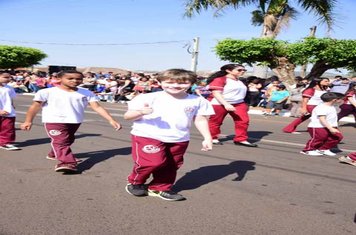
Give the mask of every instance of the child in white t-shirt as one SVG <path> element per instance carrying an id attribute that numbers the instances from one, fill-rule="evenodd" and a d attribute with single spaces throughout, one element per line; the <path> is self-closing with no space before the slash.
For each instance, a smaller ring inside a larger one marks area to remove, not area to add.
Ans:
<path id="1" fill-rule="evenodd" d="M 317 106 L 313 109 L 310 122 L 308 126 L 308 131 L 312 139 L 309 140 L 301 153 L 304 154 L 314 156 L 326 155 L 329 156 L 335 156 L 336 154 L 329 150 L 336 146 L 341 141 L 343 137 L 338 128 L 337 110 L 334 106 L 341 102 L 344 96 L 343 94 L 339 93 L 330 92 L 324 94 L 320 97 L 323 102 Z"/>
<path id="2" fill-rule="evenodd" d="M 11 80 L 11 76 L 9 73 L 0 71 L 0 149 L 8 150 L 11 151 L 15 150 L 19 150 L 19 148 L 10 143 L 15 142 L 15 123 L 16 115 L 15 110 L 13 104 L 13 100 L 16 96 L 15 90 L 11 87 L 6 84 Z"/>
<path id="3" fill-rule="evenodd" d="M 154 93 L 140 94 L 128 103 L 128 110 L 124 116 L 125 119 L 134 121 L 131 133 L 132 135 L 132 155 L 134 162 L 134 166 L 132 171 L 128 178 L 129 183 L 126 187 L 126 191 L 130 194 L 136 196 L 155 196 L 165 200 L 174 201 L 185 200 L 183 196 L 171 190 L 176 178 L 177 171 L 183 163 L 183 156 L 189 144 L 191 123 L 193 122 L 203 137 L 202 150 L 207 151 L 212 149 L 212 140 L 208 126 L 208 116 L 214 114 L 213 108 L 205 98 L 189 94 L 186 92 L 195 81 L 197 76 L 193 72 L 181 69 L 171 69 L 159 74 L 157 78 L 163 90 Z M 152 175 L 153 179 L 146 187 L 145 182 Z"/>
<path id="4" fill-rule="evenodd" d="M 32 104 L 27 112 L 25 122 L 21 125 L 21 129 L 26 130 L 31 130 L 33 119 L 42 107 L 42 119 L 47 133 L 51 140 L 51 144 L 52 148 L 47 157 L 49 159 L 57 160 L 60 162 L 55 167 L 55 172 L 63 172 L 70 173 L 77 172 L 77 165 L 78 159 L 75 158 L 70 147 L 74 143 L 75 137 L 75 133 L 84 119 L 84 110 L 88 104 L 95 111 L 107 120 L 117 130 L 121 129 L 121 124 L 115 121 L 112 117 L 98 102 L 98 100 L 94 93 L 86 89 L 78 87 L 83 81 L 83 74 L 77 71 L 64 71 L 57 74 L 61 82 L 59 86 L 40 90 L 36 93 Z"/>

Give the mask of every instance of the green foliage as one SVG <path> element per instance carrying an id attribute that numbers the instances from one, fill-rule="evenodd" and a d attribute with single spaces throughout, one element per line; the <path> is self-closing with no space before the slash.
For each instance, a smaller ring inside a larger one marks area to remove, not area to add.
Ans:
<path id="1" fill-rule="evenodd" d="M 277 58 L 280 57 L 286 57 L 292 63 L 296 65 L 302 65 L 308 63 L 316 64 L 316 62 L 324 64 L 332 68 L 346 68 L 350 70 L 356 70 L 356 40 L 339 40 L 327 38 L 323 38 L 319 39 L 315 38 L 305 38 L 305 39 L 295 43 L 286 43 L 288 42 L 272 39 L 263 39 L 241 40 L 226 39 L 218 42 L 215 48 L 216 53 L 220 59 L 234 62 L 251 64 L 258 63 L 268 66 L 273 69 L 278 65 Z"/>
<path id="2" fill-rule="evenodd" d="M 285 56 L 287 47 L 287 43 L 283 41 L 266 38 L 257 38 L 259 39 L 246 40 L 242 40 L 226 39 L 218 42 L 215 48 L 215 52 L 221 59 L 237 63 L 246 63 L 250 65 L 254 63 L 258 63 L 264 65 L 274 68 L 277 64 L 277 57 Z"/>
<path id="3" fill-rule="evenodd" d="M 333 68 L 346 68 L 352 70 L 356 70 L 356 40 L 339 40 L 328 38 L 305 38 L 305 39 L 296 43 L 288 45 L 288 57 L 290 61 L 296 64 L 313 63 L 319 62 L 323 62 Z"/>
<path id="4" fill-rule="evenodd" d="M 43 59 L 47 57 L 47 55 L 41 51 L 37 49 L 25 47 L 0 45 L 0 68 L 5 69 L 12 69 L 20 67 L 27 67 L 38 64 Z"/>

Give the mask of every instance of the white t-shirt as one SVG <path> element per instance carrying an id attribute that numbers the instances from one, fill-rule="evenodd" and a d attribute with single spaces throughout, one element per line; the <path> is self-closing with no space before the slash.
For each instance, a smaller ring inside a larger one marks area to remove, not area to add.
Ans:
<path id="1" fill-rule="evenodd" d="M 64 90 L 56 87 L 49 88 L 40 90 L 35 94 L 34 101 L 39 101 L 43 102 L 42 109 L 42 123 L 81 123 L 84 118 L 84 110 L 87 106 L 89 102 L 95 102 L 99 100 L 94 94 L 94 93 L 86 89 L 78 87 L 78 91 L 69 92 Z"/>
<path id="2" fill-rule="evenodd" d="M 220 78 L 215 78 L 209 85 L 209 89 L 214 90 L 222 90 L 222 95 L 225 101 L 226 101 L 231 104 L 236 104 L 244 102 L 244 99 L 246 95 L 247 89 L 247 88 L 244 83 L 239 80 L 235 80 L 223 77 L 218 77 Z M 214 97 L 211 101 L 211 104 L 215 105 L 220 104 Z"/>
<path id="3" fill-rule="evenodd" d="M 3 110 L 9 113 L 6 117 L 14 117 L 16 116 L 14 107 L 13 107 L 12 103 L 12 99 L 16 97 L 16 93 L 14 89 L 10 86 L 9 85 L 5 85 L 0 87 L 0 110 Z"/>
<path id="4" fill-rule="evenodd" d="M 159 140 L 160 141 L 168 143 L 172 143 L 188 141 L 190 138 L 190 129 L 193 118 L 198 115 L 208 116 L 214 114 L 214 110 L 207 100 L 199 96 L 187 94 L 187 97 L 180 99 L 175 98 L 163 91 L 138 95 L 133 100 L 128 103 L 128 110 L 139 110 L 143 108 L 146 103 L 147 105 L 153 109 L 153 113 L 144 116 L 140 119 L 133 122 L 131 134 L 135 135 Z"/>
<path id="5" fill-rule="evenodd" d="M 311 97 L 310 98 L 308 101 L 307 105 L 318 105 L 322 103 L 321 96 L 322 95 L 328 91 L 320 90 L 315 90 L 314 95 Z"/>
<path id="6" fill-rule="evenodd" d="M 327 105 L 323 103 L 315 107 L 312 112 L 311 119 L 310 123 L 309 123 L 308 127 L 317 128 L 324 128 L 326 127 L 322 125 L 319 119 L 319 116 L 325 116 L 326 121 L 333 127 L 337 127 L 338 126 L 337 117 L 337 112 L 335 107 L 333 106 Z"/>

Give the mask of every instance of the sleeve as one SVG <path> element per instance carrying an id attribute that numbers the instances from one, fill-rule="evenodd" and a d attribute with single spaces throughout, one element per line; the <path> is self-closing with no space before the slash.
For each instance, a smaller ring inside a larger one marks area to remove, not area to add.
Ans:
<path id="1" fill-rule="evenodd" d="M 52 88 L 48 88 L 46 89 L 42 89 L 37 92 L 34 97 L 33 100 L 34 101 L 46 102 L 48 100 L 49 92 L 49 90 Z"/>
<path id="2" fill-rule="evenodd" d="M 219 78 L 215 78 L 209 85 L 209 90 L 221 90 L 221 91 L 223 90 L 226 83 L 226 77 L 217 77 Z"/>
<path id="3" fill-rule="evenodd" d="M 201 97 L 197 97 L 199 98 L 199 107 L 197 111 L 196 115 L 205 116 L 214 115 L 215 113 L 213 108 L 210 102 L 207 100 Z"/>
<path id="4" fill-rule="evenodd" d="M 11 99 L 12 99 L 16 97 L 16 93 L 14 88 L 13 87 L 9 87 L 9 94 Z"/>
<path id="5" fill-rule="evenodd" d="M 99 100 L 99 99 L 93 92 L 89 92 L 88 96 L 87 97 L 89 103 L 92 102 L 98 102 Z"/>
<path id="6" fill-rule="evenodd" d="M 307 88 L 309 89 L 305 89 L 302 93 L 303 98 L 310 98 L 314 95 L 315 91 L 313 88 Z"/>

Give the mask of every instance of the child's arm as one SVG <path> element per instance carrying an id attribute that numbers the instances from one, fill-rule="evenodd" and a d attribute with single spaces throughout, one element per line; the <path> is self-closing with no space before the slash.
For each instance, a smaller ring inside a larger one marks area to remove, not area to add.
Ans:
<path id="1" fill-rule="evenodd" d="M 332 133 L 340 133 L 340 131 L 336 128 L 332 127 L 328 122 L 327 123 L 326 116 L 318 116 L 319 119 L 321 124 L 325 127 Z"/>
<path id="2" fill-rule="evenodd" d="M 141 109 L 135 110 L 128 110 L 124 115 L 124 119 L 127 120 L 137 120 L 141 118 L 142 118 L 142 116 L 150 114 L 154 111 L 153 110 L 150 106 L 149 108 L 149 104 L 144 104 L 144 105 Z"/>
<path id="3" fill-rule="evenodd" d="M 213 90 L 212 93 L 214 97 L 220 104 L 224 106 L 224 108 L 228 111 L 235 111 L 235 107 L 229 103 L 225 100 L 222 94 L 222 91 L 218 90 Z"/>
<path id="4" fill-rule="evenodd" d="M 208 118 L 207 116 L 197 115 L 194 120 L 194 123 L 196 127 L 203 137 L 204 139 L 202 143 L 202 151 L 207 151 L 212 150 L 212 138 L 209 129 L 208 122 Z"/>
<path id="5" fill-rule="evenodd" d="M 116 130 L 120 130 L 122 128 L 120 123 L 113 119 L 113 118 L 107 110 L 102 107 L 99 103 L 95 101 L 96 102 L 90 102 L 89 104 L 92 109 L 104 118 L 109 121 L 109 122 L 115 129 Z"/>
<path id="6" fill-rule="evenodd" d="M 42 107 L 42 102 L 40 101 L 34 101 L 27 111 L 26 116 L 24 123 L 21 124 L 21 129 L 24 130 L 30 130 L 32 126 L 32 123 L 34 118 L 38 112 Z"/>

